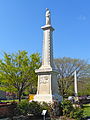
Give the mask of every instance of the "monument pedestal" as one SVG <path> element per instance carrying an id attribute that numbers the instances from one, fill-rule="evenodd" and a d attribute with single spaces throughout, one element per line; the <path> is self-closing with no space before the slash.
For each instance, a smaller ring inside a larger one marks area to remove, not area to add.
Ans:
<path id="1" fill-rule="evenodd" d="M 61 97 L 58 93 L 58 88 L 57 77 L 58 71 L 55 69 L 49 66 L 48 67 L 42 66 L 37 70 L 35 71 L 38 75 L 38 84 L 37 93 L 34 97 L 34 101 L 42 102 L 53 103 L 54 101 L 58 101 L 58 102 L 62 101 L 62 95 Z"/>
<path id="2" fill-rule="evenodd" d="M 62 96 L 58 95 L 59 94 L 55 95 L 45 94 L 46 95 L 42 94 L 38 94 L 34 96 L 34 101 L 43 102 L 49 103 L 53 103 L 55 101 L 61 102 L 62 100 Z"/>

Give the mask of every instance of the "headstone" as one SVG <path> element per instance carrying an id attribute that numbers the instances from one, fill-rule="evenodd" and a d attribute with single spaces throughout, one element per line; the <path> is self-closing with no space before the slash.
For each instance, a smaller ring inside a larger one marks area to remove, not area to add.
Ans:
<path id="1" fill-rule="evenodd" d="M 45 102 L 49 103 L 50 101 L 50 103 L 54 101 L 61 101 L 62 99 L 62 95 L 61 97 L 58 93 L 58 87 L 57 78 L 58 72 L 55 68 L 53 61 L 53 33 L 54 29 L 51 24 L 51 14 L 49 10 L 50 9 L 46 9 L 46 25 L 42 27 L 41 27 L 43 31 L 43 46 L 42 55 L 43 53 L 42 58 L 42 63 L 41 67 L 37 70 L 35 71 L 38 75 L 38 84 L 37 93 L 34 97 L 34 100 L 40 102 Z"/>

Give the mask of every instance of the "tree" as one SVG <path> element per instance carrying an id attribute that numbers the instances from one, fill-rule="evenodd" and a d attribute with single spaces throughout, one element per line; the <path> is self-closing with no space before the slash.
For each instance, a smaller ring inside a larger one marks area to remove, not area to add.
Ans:
<path id="1" fill-rule="evenodd" d="M 0 60 L 0 77 L 1 85 L 0 89 L 3 90 L 15 93 L 18 95 L 19 101 L 21 101 L 21 97 L 25 90 L 31 86 L 32 86 L 36 87 L 37 83 L 37 75 L 35 73 L 35 69 L 38 69 L 39 68 L 41 63 L 40 62 L 40 57 L 38 53 L 32 54 L 29 56 L 28 57 L 28 53 L 25 51 L 18 51 L 18 52 L 14 54 L 10 54 L 4 53 L 4 59 L 2 60 Z"/>
<path id="2" fill-rule="evenodd" d="M 88 78 L 86 78 L 82 80 L 79 80 L 78 84 L 79 88 L 78 86 L 78 92 L 79 96 L 90 95 L 90 77 Z"/>
<path id="3" fill-rule="evenodd" d="M 88 65 L 86 61 L 78 59 L 75 59 L 64 57 L 65 58 L 55 59 L 55 64 L 59 72 L 59 74 L 58 78 L 59 78 L 58 82 L 60 93 L 63 95 L 61 96 L 69 95 L 67 94 L 71 92 L 71 94 L 75 93 L 70 91 L 71 90 L 70 88 L 74 89 L 73 88 L 73 87 L 72 85 L 74 81 L 74 77 L 73 74 L 76 69 L 77 75 L 78 80 L 81 80 L 83 77 L 83 79 L 89 77 L 90 75 L 90 71 L 89 73 L 90 67 L 88 67 Z"/>

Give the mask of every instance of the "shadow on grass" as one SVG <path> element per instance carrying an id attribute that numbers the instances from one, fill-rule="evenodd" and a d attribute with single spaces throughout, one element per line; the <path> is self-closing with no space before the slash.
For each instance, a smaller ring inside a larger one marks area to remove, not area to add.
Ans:
<path id="1" fill-rule="evenodd" d="M 88 104 L 87 106 L 83 106 L 83 108 L 90 108 L 90 106 Z"/>

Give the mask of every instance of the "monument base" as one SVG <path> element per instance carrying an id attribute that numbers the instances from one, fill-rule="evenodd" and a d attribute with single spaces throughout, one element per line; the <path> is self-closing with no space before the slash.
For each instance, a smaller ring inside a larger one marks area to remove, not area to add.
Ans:
<path id="1" fill-rule="evenodd" d="M 34 101 L 43 102 L 49 103 L 53 103 L 55 101 L 61 102 L 63 98 L 61 98 L 63 97 L 57 94 L 54 95 L 48 94 L 43 95 L 45 94 L 38 94 L 34 96 Z"/>

